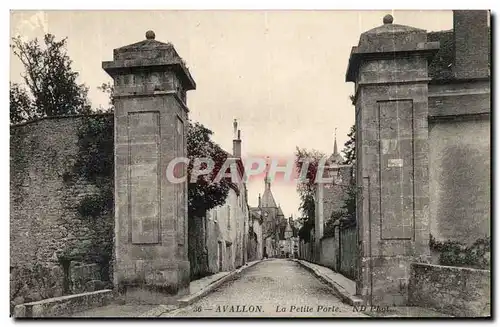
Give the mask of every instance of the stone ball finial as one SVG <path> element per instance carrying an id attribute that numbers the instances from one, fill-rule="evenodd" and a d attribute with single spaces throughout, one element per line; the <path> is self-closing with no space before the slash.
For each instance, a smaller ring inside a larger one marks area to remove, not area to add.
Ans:
<path id="1" fill-rule="evenodd" d="M 389 14 L 388 14 L 384 16 L 383 19 L 383 23 L 386 24 L 392 24 L 394 19 L 393 20 L 393 16 Z"/>
<path id="2" fill-rule="evenodd" d="M 147 37 L 145 38 L 149 40 L 153 40 L 155 39 L 155 35 L 154 31 L 150 30 L 148 31 L 147 31 L 145 35 Z"/>

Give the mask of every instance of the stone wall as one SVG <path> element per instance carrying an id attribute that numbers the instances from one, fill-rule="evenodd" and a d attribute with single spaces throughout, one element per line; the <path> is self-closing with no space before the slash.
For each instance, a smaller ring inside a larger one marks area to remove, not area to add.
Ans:
<path id="1" fill-rule="evenodd" d="M 69 285 L 70 293 L 73 294 L 96 291 L 104 289 L 105 285 L 102 281 L 102 277 L 101 268 L 98 264 L 85 264 L 80 262 L 72 261 L 69 266 Z"/>
<path id="2" fill-rule="evenodd" d="M 470 317 L 491 316 L 490 298 L 491 292 L 490 271 L 474 269 L 413 263 L 411 266 L 411 276 L 409 282 L 408 292 L 409 298 L 409 305 L 412 305 L 429 308 L 458 317 Z"/>
<path id="3" fill-rule="evenodd" d="M 430 232 L 439 241 L 456 241 L 469 245 L 478 239 L 490 236 L 490 208 L 491 152 L 490 139 L 491 135 L 489 114 L 490 110 L 490 85 L 488 81 L 478 81 L 463 83 L 455 83 L 444 85 L 430 85 L 429 93 L 429 191 L 431 195 L 430 202 Z"/>
<path id="4" fill-rule="evenodd" d="M 113 290 L 98 290 L 100 291 L 82 293 L 74 295 L 68 295 L 35 302 L 31 302 L 15 306 L 13 317 L 17 318 L 55 318 L 74 317 L 73 314 L 86 311 L 91 309 L 105 306 L 111 303 L 113 299 Z"/>
<path id="5" fill-rule="evenodd" d="M 342 274 L 346 277 L 354 280 L 356 278 L 357 270 L 357 260 L 358 256 L 357 247 L 357 229 L 355 225 L 342 226 L 336 225 L 334 231 L 334 236 L 322 238 L 320 242 L 320 258 L 318 263 Z"/>
<path id="6" fill-rule="evenodd" d="M 490 181 L 491 177 L 490 164 L 490 120 L 471 120 L 469 121 L 454 121 L 433 123 L 429 124 L 430 146 L 430 170 L 430 192 L 433 196 L 430 205 L 431 220 L 430 224 L 431 234 L 437 239 L 442 241 L 447 240 L 459 241 L 470 245 L 479 238 L 484 238 L 490 235 Z"/>
<path id="7" fill-rule="evenodd" d="M 335 270 L 337 269 L 338 243 L 338 239 L 334 237 L 329 237 L 327 238 L 323 238 L 321 241 L 320 264 Z"/>
<path id="8" fill-rule="evenodd" d="M 304 240 L 300 240 L 302 241 L 299 241 L 299 259 L 300 259 L 313 262 L 314 258 L 313 254 L 314 246 L 313 242 L 311 242 L 305 243 Z"/>
<path id="9" fill-rule="evenodd" d="M 11 300 L 18 304 L 63 295 L 71 292 L 65 280 L 65 270 L 60 260 L 60 256 L 100 241 L 109 235 L 102 233 L 112 217 L 98 217 L 92 220 L 80 217 L 77 208 L 82 198 L 97 192 L 96 187 L 81 179 L 72 181 L 67 178 L 67 174 L 72 168 L 78 154 L 78 129 L 86 118 L 82 117 L 53 117 L 11 127 L 10 152 L 10 242 Z"/>

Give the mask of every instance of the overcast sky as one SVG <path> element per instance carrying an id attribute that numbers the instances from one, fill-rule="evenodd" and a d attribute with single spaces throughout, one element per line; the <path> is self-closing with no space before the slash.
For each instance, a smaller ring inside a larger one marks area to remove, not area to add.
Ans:
<path id="1" fill-rule="evenodd" d="M 68 37 L 68 52 L 73 62 L 73 70 L 80 72 L 80 81 L 90 87 L 89 97 L 95 107 L 107 105 L 107 97 L 96 89 L 98 85 L 111 80 L 101 67 L 101 62 L 112 60 L 113 49 L 143 40 L 146 30 L 155 30 L 157 41 L 172 42 L 180 55 L 186 62 L 197 84 L 197 90 L 187 92 L 191 119 L 202 123 L 214 132 L 214 140 L 229 152 L 232 148 L 232 120 L 237 117 L 242 135 L 243 157 L 250 155 L 292 157 L 296 146 L 316 149 L 329 154 L 333 149 L 333 134 L 336 127 L 339 150 L 344 146 L 350 126 L 354 123 L 354 111 L 348 97 L 353 93 L 353 85 L 344 81 L 351 46 L 357 45 L 360 33 L 381 25 L 383 16 L 391 11 L 71 11 L 13 11 L 11 15 L 11 36 L 18 34 L 28 39 L 40 37 L 47 31 L 59 37 Z M 409 25 L 431 31 L 452 29 L 452 11 L 398 11 L 393 13 L 395 24 Z M 299 201 L 294 184 L 277 183 L 272 186 L 273 194 L 287 216 L 298 216 Z M 256 205 L 258 193 L 263 193 L 264 181 L 249 182 L 249 205 Z M 20 81 L 21 64 L 13 57 L 11 63 L 11 81 Z"/>

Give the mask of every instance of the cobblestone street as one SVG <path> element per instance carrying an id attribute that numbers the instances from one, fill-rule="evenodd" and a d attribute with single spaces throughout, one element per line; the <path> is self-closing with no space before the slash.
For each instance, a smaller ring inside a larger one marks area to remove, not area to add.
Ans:
<path id="1" fill-rule="evenodd" d="M 334 295 L 333 291 L 297 263 L 289 260 L 272 259 L 261 262 L 245 270 L 239 278 L 224 284 L 213 292 L 187 307 L 163 314 L 162 317 L 246 317 L 368 317 L 360 312 L 353 312 L 353 307 L 343 303 Z"/>

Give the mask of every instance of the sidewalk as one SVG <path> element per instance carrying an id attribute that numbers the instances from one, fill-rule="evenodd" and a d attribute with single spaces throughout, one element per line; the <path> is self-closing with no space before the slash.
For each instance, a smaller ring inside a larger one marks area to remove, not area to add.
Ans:
<path id="1" fill-rule="evenodd" d="M 193 302 L 206 295 L 222 284 L 236 277 L 244 270 L 256 264 L 261 261 L 254 261 L 248 263 L 241 267 L 235 270 L 222 272 L 192 281 L 189 286 L 190 294 L 178 300 L 176 305 L 149 305 L 123 304 L 115 303 L 107 306 L 76 313 L 70 317 L 125 317 L 129 318 L 136 317 L 157 317 L 164 313 L 169 312 L 184 306 L 188 305 Z"/>
<path id="2" fill-rule="evenodd" d="M 260 260 L 256 261 L 252 261 L 237 269 L 229 272 L 222 272 L 193 281 L 190 284 L 190 294 L 182 298 L 177 301 L 177 307 L 161 305 L 139 316 L 141 317 L 159 317 L 163 314 L 180 309 L 187 306 L 205 296 L 217 288 L 224 283 L 238 277 L 241 273 L 243 271 L 260 262 Z"/>
<path id="3" fill-rule="evenodd" d="M 314 275 L 334 289 L 343 302 L 352 305 L 362 305 L 362 299 L 356 296 L 356 286 L 355 281 L 351 280 L 347 278 L 341 274 L 335 272 L 329 268 L 309 262 L 304 260 L 298 259 L 293 260 L 297 262 L 313 273 Z"/>
<path id="4" fill-rule="evenodd" d="M 335 272 L 329 268 L 306 261 L 298 259 L 293 260 L 297 262 L 313 273 L 316 277 L 325 282 L 333 288 L 344 303 L 358 306 L 363 304 L 362 299 L 355 295 L 356 293 L 356 286 L 355 281 L 351 280 L 340 274 Z M 378 312 L 369 310 L 364 313 L 372 317 L 383 318 L 406 317 L 406 318 L 411 317 L 419 318 L 424 317 L 452 317 L 452 316 L 427 308 L 402 306 L 400 307 L 393 307 L 387 312 Z"/>

